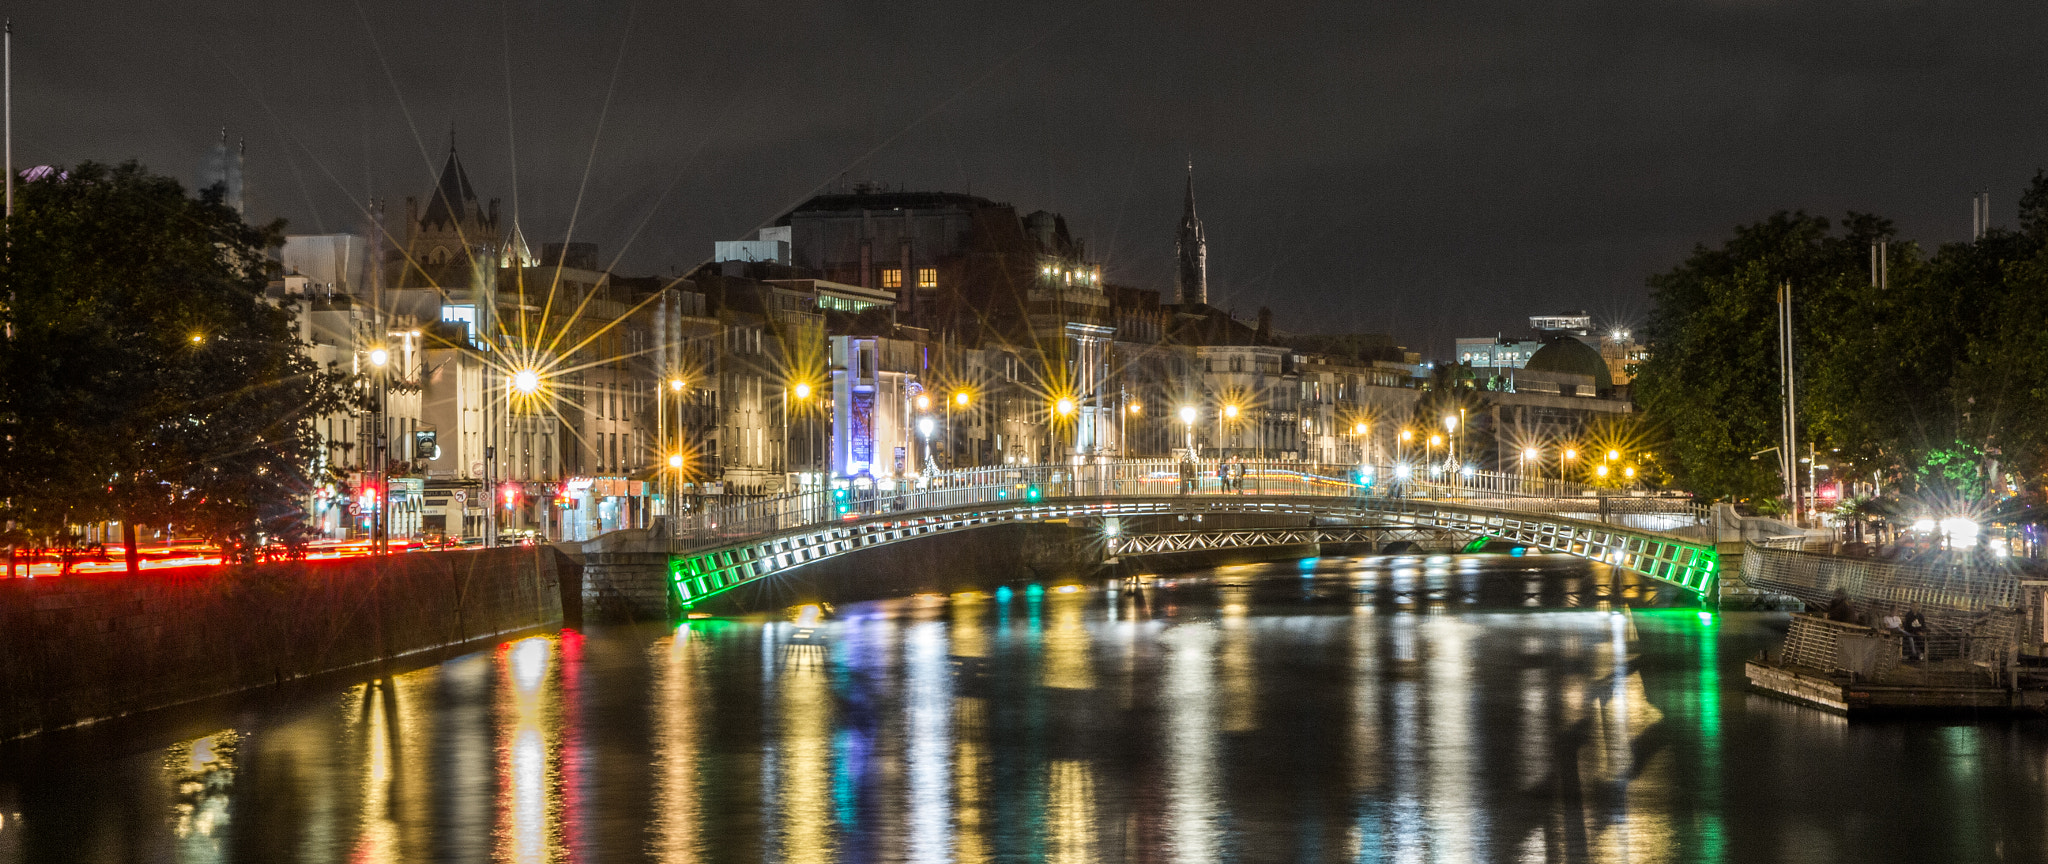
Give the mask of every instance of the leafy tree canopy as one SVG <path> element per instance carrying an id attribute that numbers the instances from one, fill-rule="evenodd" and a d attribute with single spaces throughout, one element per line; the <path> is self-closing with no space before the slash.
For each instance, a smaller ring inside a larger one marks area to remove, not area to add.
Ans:
<path id="1" fill-rule="evenodd" d="M 1636 381 L 1638 402 L 1670 430 L 1675 483 L 1712 497 L 1741 498 L 1771 496 L 1781 487 L 1774 458 L 1750 456 L 1778 444 L 1781 426 L 1776 291 L 1789 283 L 1794 295 L 1795 373 L 1800 390 L 1800 438 L 1824 455 L 1838 477 L 1881 481 L 1888 490 L 1950 494 L 1996 491 L 2007 476 L 2039 476 L 2048 431 L 2048 305 L 2039 301 L 2048 287 L 2048 174 L 2041 174 L 2021 198 L 2019 231 L 1993 230 L 1974 242 L 1943 244 L 1930 255 L 1911 242 L 1887 242 L 1885 287 L 1873 285 L 1871 245 L 1895 236 L 1889 220 L 1853 213 L 1838 225 L 1804 213 L 1779 213 L 1760 223 L 1741 227 L 1718 248 L 1700 247 L 1678 268 L 1649 279 L 1655 305 L 1647 332 L 1653 348 Z"/>
<path id="2" fill-rule="evenodd" d="M 9 248 L 0 270 L 8 295 L 5 339 L 0 341 L 0 502 L 8 517 L 35 530 L 58 531 L 65 525 L 116 518 L 130 525 L 175 525 L 181 533 L 201 535 L 246 558 L 263 527 L 297 524 L 298 497 L 308 489 L 318 442 L 312 420 L 345 404 L 345 375 L 319 369 L 302 351 L 289 303 L 265 297 L 272 266 L 265 253 L 281 239 L 282 222 L 251 227 L 212 190 L 192 198 L 172 179 L 151 174 L 134 162 L 112 166 L 87 162 L 63 174 L 48 172 L 18 188 L 15 216 L 6 224 Z"/>

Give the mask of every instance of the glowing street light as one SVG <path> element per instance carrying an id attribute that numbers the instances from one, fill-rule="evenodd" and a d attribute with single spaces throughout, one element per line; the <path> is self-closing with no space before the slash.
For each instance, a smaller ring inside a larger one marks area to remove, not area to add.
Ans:
<path id="1" fill-rule="evenodd" d="M 1596 473 L 1599 477 L 1604 478 L 1608 476 L 1610 472 L 1609 468 L 1606 464 L 1602 464 L 1597 467 Z"/>
<path id="2" fill-rule="evenodd" d="M 679 454 L 672 454 L 668 457 L 667 462 L 670 468 L 679 469 L 683 467 L 684 461 L 684 457 Z"/>
<path id="3" fill-rule="evenodd" d="M 1632 466 L 1624 467 L 1624 476 L 1629 479 L 1634 479 L 1637 470 Z"/>
<path id="4" fill-rule="evenodd" d="M 1455 433 L 1458 423 L 1458 417 L 1455 415 L 1447 415 L 1443 418 L 1447 433 Z"/>
<path id="5" fill-rule="evenodd" d="M 1196 420 L 1198 414 L 1197 409 L 1192 406 L 1182 406 L 1178 412 L 1178 417 L 1182 423 L 1192 425 Z"/>
<path id="6" fill-rule="evenodd" d="M 812 393 L 812 387 L 806 382 L 800 382 L 793 385 L 792 392 L 796 399 L 803 400 L 808 399 Z"/>
<path id="7" fill-rule="evenodd" d="M 920 393 L 916 398 L 915 403 L 918 410 L 923 411 L 929 410 L 931 404 L 931 400 L 928 394 Z"/>
<path id="8" fill-rule="evenodd" d="M 933 434 L 935 427 L 933 418 L 926 416 L 918 419 L 917 426 L 919 432 L 925 439 L 930 439 Z"/>
<path id="9" fill-rule="evenodd" d="M 195 344 L 203 343 L 204 339 L 203 335 L 194 333 L 189 340 Z"/>
<path id="10" fill-rule="evenodd" d="M 960 390 L 955 392 L 953 399 L 955 405 L 961 408 L 967 407 L 970 403 L 970 394 L 965 390 Z"/>
<path id="11" fill-rule="evenodd" d="M 1534 446 L 1523 450 L 1523 457 L 1525 461 L 1533 462 L 1540 458 L 1540 453 Z"/>
<path id="12" fill-rule="evenodd" d="M 1142 413 L 1142 404 L 1134 402 L 1127 406 L 1128 413 L 1137 414 Z"/>
<path id="13" fill-rule="evenodd" d="M 680 377 L 670 379 L 669 383 L 669 387 L 672 392 L 680 392 L 685 387 L 685 381 Z"/>
<path id="14" fill-rule="evenodd" d="M 1608 461 L 1618 461 L 1620 457 L 1618 450 L 1610 449 L 1605 456 Z"/>
<path id="15" fill-rule="evenodd" d="M 1237 406 L 1233 404 L 1231 405 L 1226 405 L 1223 410 L 1223 414 L 1226 419 L 1234 419 L 1239 415 L 1239 410 Z"/>
<path id="16" fill-rule="evenodd" d="M 1055 405 L 1055 409 L 1056 413 L 1063 417 L 1072 415 L 1076 409 L 1076 405 L 1073 398 L 1063 397 L 1058 399 Z"/>
<path id="17" fill-rule="evenodd" d="M 1366 434 L 1368 429 L 1367 424 L 1363 422 L 1355 423 L 1354 430 L 1354 434 L 1362 436 Z"/>
<path id="18" fill-rule="evenodd" d="M 381 368 L 385 366 L 389 363 L 390 355 L 387 349 L 380 347 L 372 349 L 369 353 L 368 358 L 371 364 L 375 367 Z M 194 341 L 198 341 L 196 336 Z"/>
<path id="19" fill-rule="evenodd" d="M 1429 446 L 1434 447 L 1442 446 L 1443 442 L 1443 436 L 1436 434 L 1432 434 L 1429 439 Z"/>
<path id="20" fill-rule="evenodd" d="M 537 371 L 530 369 L 523 369 L 516 372 L 512 379 L 512 385 L 515 391 L 524 395 L 533 395 L 539 391 L 541 382 Z"/>

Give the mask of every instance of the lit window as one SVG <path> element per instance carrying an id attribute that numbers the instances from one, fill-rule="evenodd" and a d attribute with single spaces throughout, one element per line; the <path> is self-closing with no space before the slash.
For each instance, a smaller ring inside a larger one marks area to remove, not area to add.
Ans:
<path id="1" fill-rule="evenodd" d="M 918 271 L 918 287 L 923 288 L 937 288 L 937 273 L 935 268 L 920 268 Z"/>
<path id="2" fill-rule="evenodd" d="M 902 288 L 902 269 L 883 269 L 881 275 L 882 287 L 887 288 Z"/>

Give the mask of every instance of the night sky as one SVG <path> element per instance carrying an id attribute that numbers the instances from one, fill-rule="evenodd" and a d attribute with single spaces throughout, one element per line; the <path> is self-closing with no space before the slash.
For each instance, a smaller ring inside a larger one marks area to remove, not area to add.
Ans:
<path id="1" fill-rule="evenodd" d="M 175 2 L 41 3 L 13 9 L 16 165 L 134 158 L 190 182 L 223 125 L 247 142 L 250 215 L 287 218 L 295 232 L 361 230 L 361 200 L 423 195 L 444 157 L 451 126 L 480 196 L 501 198 L 536 247 L 573 229 L 630 274 L 687 268 L 826 185 L 860 180 L 966 192 L 1065 215 L 1116 281 L 1169 291 L 1185 161 L 1192 156 L 1210 244 L 1211 300 L 1247 316 L 1269 304 L 1281 328 L 1303 331 L 1386 330 L 1413 347 L 1447 353 L 1451 337 L 1523 331 L 1527 314 L 1584 307 L 1606 322 L 1637 322 L 1649 311 L 1644 276 L 1673 267 L 1691 247 L 1782 208 L 1884 213 L 1922 243 L 1965 239 L 1973 191 L 1990 190 L 1997 224 L 2011 225 L 2018 189 L 2048 158 L 2048 4 L 2005 2 L 1731 2 L 1444 0 L 1422 3 L 970 2 L 767 3 Z"/>

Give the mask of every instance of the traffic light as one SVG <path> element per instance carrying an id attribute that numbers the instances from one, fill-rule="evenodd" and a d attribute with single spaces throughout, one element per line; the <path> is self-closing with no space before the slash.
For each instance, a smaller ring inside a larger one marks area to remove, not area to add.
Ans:
<path id="1" fill-rule="evenodd" d="M 1034 485 L 1027 487 L 1027 500 L 1037 501 L 1040 496 L 1040 491 L 1038 487 Z"/>

